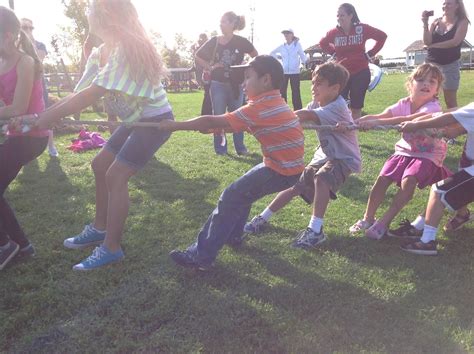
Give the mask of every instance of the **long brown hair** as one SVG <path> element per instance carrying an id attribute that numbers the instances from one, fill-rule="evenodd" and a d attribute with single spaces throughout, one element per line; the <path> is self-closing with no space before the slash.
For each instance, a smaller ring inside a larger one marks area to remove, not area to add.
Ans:
<path id="1" fill-rule="evenodd" d="M 96 0 L 90 5 L 94 7 L 94 16 L 96 16 L 101 28 L 112 36 L 119 43 L 128 63 L 131 76 L 136 80 L 146 77 L 151 83 L 156 84 L 160 82 L 166 72 L 162 59 L 139 20 L 136 9 L 130 0 Z"/>
<path id="2" fill-rule="evenodd" d="M 464 20 L 464 19 L 468 21 L 469 24 L 470 22 L 464 4 L 463 0 L 456 0 L 457 4 L 458 4 L 458 8 L 456 12 L 456 14 L 459 20 Z"/>
<path id="3" fill-rule="evenodd" d="M 43 67 L 41 61 L 38 56 L 33 44 L 30 39 L 22 29 L 21 31 L 21 25 L 19 20 L 13 11 L 3 6 L 0 6 L 0 32 L 5 33 L 12 33 L 15 38 L 16 46 L 19 51 L 33 58 L 35 65 L 35 77 L 38 77 L 43 71 Z"/>

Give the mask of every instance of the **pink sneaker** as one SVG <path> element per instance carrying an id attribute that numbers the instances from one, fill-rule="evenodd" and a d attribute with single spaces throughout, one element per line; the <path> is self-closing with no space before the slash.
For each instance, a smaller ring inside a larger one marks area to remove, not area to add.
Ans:
<path id="1" fill-rule="evenodd" d="M 386 233 L 387 229 L 388 228 L 383 225 L 377 222 L 375 222 L 371 227 L 366 230 L 365 231 L 365 236 L 371 239 L 378 240 L 380 240 Z"/>

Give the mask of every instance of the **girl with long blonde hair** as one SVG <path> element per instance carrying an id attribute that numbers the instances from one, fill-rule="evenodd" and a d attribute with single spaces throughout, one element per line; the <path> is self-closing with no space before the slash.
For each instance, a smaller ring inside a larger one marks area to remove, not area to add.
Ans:
<path id="1" fill-rule="evenodd" d="M 89 8 L 88 17 L 90 32 L 103 40 L 103 45 L 93 50 L 89 57 L 84 74 L 77 85 L 74 93 L 39 115 L 38 127 L 47 128 L 63 117 L 83 109 L 102 97 L 108 114 L 117 116 L 122 120 L 128 122 L 158 122 L 165 119 L 174 120 L 171 107 L 161 83 L 165 70 L 162 60 L 140 22 L 135 8 L 130 0 L 93 0 Z M 156 129 L 120 126 L 112 135 L 105 146 L 92 161 L 92 168 L 95 176 L 96 188 L 96 207 L 94 221 L 85 227 L 79 234 L 64 241 L 65 248 L 80 249 L 97 245 L 91 255 L 72 269 L 85 272 L 123 259 L 124 255 L 120 245 L 129 206 L 128 181 L 134 175 L 153 157 L 155 153 L 169 138 L 170 134 Z"/>

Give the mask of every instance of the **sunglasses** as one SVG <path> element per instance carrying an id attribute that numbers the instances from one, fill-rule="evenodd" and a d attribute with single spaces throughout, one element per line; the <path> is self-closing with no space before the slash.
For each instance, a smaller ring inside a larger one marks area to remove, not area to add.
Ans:
<path id="1" fill-rule="evenodd" d="M 35 28 L 32 26 L 21 26 L 21 29 L 26 30 L 32 30 Z"/>

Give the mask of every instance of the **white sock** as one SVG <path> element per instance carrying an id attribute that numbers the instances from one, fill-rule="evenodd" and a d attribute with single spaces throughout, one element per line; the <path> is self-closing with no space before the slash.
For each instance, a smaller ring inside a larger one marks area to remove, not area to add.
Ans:
<path id="1" fill-rule="evenodd" d="M 416 219 L 411 223 L 412 226 L 418 230 L 422 231 L 425 225 L 425 217 L 420 215 L 418 215 Z"/>
<path id="2" fill-rule="evenodd" d="M 273 215 L 273 211 L 269 208 L 268 207 L 259 215 L 266 221 L 268 221 L 271 217 Z"/>
<path id="3" fill-rule="evenodd" d="M 90 226 L 92 230 L 93 230 L 99 233 L 104 233 L 107 231 L 105 230 L 100 230 L 96 228 L 91 224 Z"/>
<path id="4" fill-rule="evenodd" d="M 428 225 L 425 225 L 423 231 L 422 238 L 421 236 L 421 241 L 424 243 L 428 243 L 435 240 L 438 229 L 439 228 Z"/>
<path id="5" fill-rule="evenodd" d="M 324 220 L 313 215 L 308 226 L 310 228 L 315 232 L 320 234 L 323 223 Z"/>

